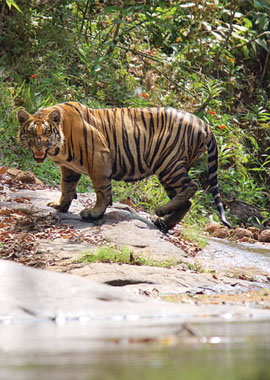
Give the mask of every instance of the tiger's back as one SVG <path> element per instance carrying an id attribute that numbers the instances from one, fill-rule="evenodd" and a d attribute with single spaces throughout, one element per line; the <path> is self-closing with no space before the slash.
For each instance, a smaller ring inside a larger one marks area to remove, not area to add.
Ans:
<path id="1" fill-rule="evenodd" d="M 92 209 L 86 209 L 81 212 L 81 216 L 86 219 L 94 219 L 102 216 L 111 201 L 111 179 L 130 181 L 135 181 L 156 174 L 170 198 L 169 202 L 159 208 L 156 212 L 158 216 L 156 223 L 161 229 L 166 230 L 173 227 L 185 214 L 190 207 L 190 199 L 197 190 L 197 185 L 188 177 L 188 171 L 196 159 L 203 151 L 208 150 L 209 154 L 210 184 L 223 221 L 227 225 L 217 186 L 217 153 L 216 140 L 209 126 L 196 116 L 170 108 L 161 107 L 140 109 L 124 108 L 100 109 L 90 109 L 76 102 L 67 102 L 38 112 L 34 115 L 30 115 L 23 110 L 18 115 L 20 126 L 19 139 L 33 150 L 35 156 L 37 149 L 37 130 L 41 134 L 42 125 L 45 125 L 43 136 L 44 157 L 48 156 L 61 166 L 62 176 L 62 195 L 60 201 L 51 205 L 62 211 L 68 209 L 76 191 L 76 186 L 81 174 L 88 174 L 92 180 L 97 196 L 96 206 Z M 53 130 L 57 129 L 62 137 L 62 141 L 55 144 L 50 143 L 50 136 L 45 137 L 48 126 Z M 26 133 L 31 143 L 24 138 Z M 160 217 L 167 215 L 165 219 Z"/>

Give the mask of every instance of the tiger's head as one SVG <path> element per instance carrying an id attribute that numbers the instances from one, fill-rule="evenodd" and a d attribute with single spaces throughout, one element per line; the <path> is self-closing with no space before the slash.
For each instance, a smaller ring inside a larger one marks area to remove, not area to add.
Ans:
<path id="1" fill-rule="evenodd" d="M 18 134 L 18 138 L 21 144 L 32 150 L 35 161 L 41 164 L 46 158 L 48 153 L 54 154 L 64 145 L 64 137 L 61 125 L 61 112 L 57 109 L 44 109 L 40 110 L 33 115 L 30 114 L 22 108 L 18 112 L 17 116 L 20 126 Z"/>

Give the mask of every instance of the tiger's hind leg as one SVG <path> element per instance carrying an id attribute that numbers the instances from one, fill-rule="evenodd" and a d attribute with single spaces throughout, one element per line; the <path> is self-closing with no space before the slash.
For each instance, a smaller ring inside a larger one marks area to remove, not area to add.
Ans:
<path id="1" fill-rule="evenodd" d="M 59 211 L 62 212 L 67 212 L 71 204 L 72 200 L 77 198 L 76 189 L 77 184 L 80 179 L 81 176 L 82 175 L 74 171 L 63 166 L 61 166 L 61 191 L 62 191 L 60 199 L 58 202 L 49 202 L 47 205 L 54 208 Z"/>
<path id="2" fill-rule="evenodd" d="M 168 215 L 166 218 L 158 217 L 157 217 L 153 220 L 155 225 L 159 228 L 162 232 L 167 233 L 169 229 L 172 229 L 176 224 L 182 220 L 191 207 L 192 204 L 191 201 L 187 201 L 177 210 Z"/>
<path id="3" fill-rule="evenodd" d="M 188 201 L 189 201 L 198 189 L 198 185 L 193 181 L 189 177 L 186 170 L 183 170 L 183 165 L 180 165 L 180 169 L 176 170 L 166 175 L 166 178 L 159 178 L 161 183 L 164 187 L 170 199 L 166 204 L 159 207 L 156 211 L 157 216 L 162 216 L 170 214 L 175 211 L 179 209 Z"/>
<path id="4" fill-rule="evenodd" d="M 191 203 L 190 199 L 194 195 L 198 188 L 198 186 L 195 182 L 190 179 L 184 166 L 180 164 L 177 170 L 174 166 L 174 171 L 166 175 L 166 178 L 159 178 L 159 179 L 165 190 L 170 199 L 166 204 L 160 207 L 156 211 L 157 216 L 154 222 L 162 231 L 166 232 L 177 224 L 186 214 L 191 207 Z M 167 215 L 164 219 L 160 217 Z"/>

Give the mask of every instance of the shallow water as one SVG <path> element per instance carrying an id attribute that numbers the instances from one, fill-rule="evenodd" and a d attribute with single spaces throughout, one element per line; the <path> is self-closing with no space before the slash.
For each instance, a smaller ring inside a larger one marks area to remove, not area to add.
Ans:
<path id="1" fill-rule="evenodd" d="M 0 380 L 7 380 L 174 380 L 178 379 L 185 380 L 270 380 L 270 322 L 209 323 L 192 325 L 193 329 L 199 333 L 192 336 L 178 337 L 165 334 L 161 339 L 134 338 L 134 325 L 130 330 L 121 331 L 120 325 L 110 334 L 105 328 L 103 336 L 101 330 L 99 339 L 89 325 L 81 326 L 77 331 L 77 339 L 74 333 L 78 325 L 59 327 L 51 325 L 51 329 L 37 328 L 23 328 L 23 332 L 18 330 L 15 325 L 14 334 L 15 342 L 5 345 L 1 341 L 0 360 Z M 110 338 L 106 338 L 107 332 Z M 116 338 L 119 334 L 120 339 Z"/>
<path id="2" fill-rule="evenodd" d="M 270 273 L 270 243 L 265 244 L 259 243 L 254 244 L 246 243 L 237 243 L 226 240 L 214 238 L 210 238 L 208 241 L 208 245 L 196 257 L 209 260 L 209 264 L 211 265 L 211 259 L 216 269 L 224 267 L 224 264 L 234 267 L 248 267 L 246 268 L 254 267 L 258 269 L 267 273 Z"/>

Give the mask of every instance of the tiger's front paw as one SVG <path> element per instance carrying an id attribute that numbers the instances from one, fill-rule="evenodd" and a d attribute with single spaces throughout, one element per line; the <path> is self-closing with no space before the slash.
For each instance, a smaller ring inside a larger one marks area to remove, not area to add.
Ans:
<path id="1" fill-rule="evenodd" d="M 97 219 L 103 216 L 104 212 L 99 212 L 101 211 L 96 210 L 93 208 L 85 208 L 87 209 L 83 209 L 80 213 L 80 216 L 85 220 L 90 220 Z"/>
<path id="2" fill-rule="evenodd" d="M 69 204 L 65 203 L 65 204 L 58 202 L 51 202 L 47 203 L 47 206 L 52 207 L 57 210 L 61 212 L 67 212 L 69 208 L 70 204 L 69 202 Z"/>

